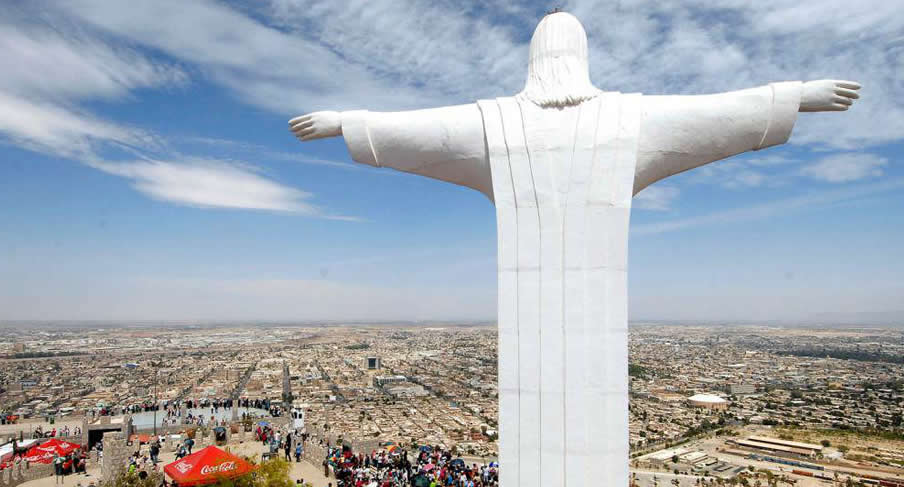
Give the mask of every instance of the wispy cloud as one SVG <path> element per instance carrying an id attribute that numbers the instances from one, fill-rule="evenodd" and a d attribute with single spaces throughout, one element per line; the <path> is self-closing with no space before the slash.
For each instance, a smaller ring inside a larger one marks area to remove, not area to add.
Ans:
<path id="1" fill-rule="evenodd" d="M 850 182 L 883 175 L 883 169 L 888 163 L 887 159 L 873 154 L 863 153 L 847 153 L 826 157 L 816 163 L 802 167 L 799 174 L 818 180 L 833 183 L 839 183 Z"/>
<path id="2" fill-rule="evenodd" d="M 78 158 L 93 154 L 98 145 L 113 143 L 131 146 L 143 146 L 154 145 L 156 139 L 145 131 L 102 120 L 81 111 L 52 103 L 35 102 L 0 91 L 0 136 L 5 136 L 7 142 L 40 152 L 66 157 Z"/>
<path id="3" fill-rule="evenodd" d="M 231 154 L 243 154 L 247 156 L 254 156 L 265 159 L 323 166 L 352 170 L 361 170 L 366 168 L 359 164 L 338 161 L 312 156 L 301 151 L 295 153 L 289 152 L 276 151 L 266 146 L 245 141 L 197 136 L 179 137 L 180 142 L 203 145 L 208 148 L 227 151 Z M 379 174 L 392 174 L 392 172 L 383 171 Z"/>
<path id="4" fill-rule="evenodd" d="M 723 224 L 734 224 L 739 222 L 763 219 L 791 212 L 838 203 L 899 189 L 904 187 L 904 179 L 893 179 L 885 182 L 861 185 L 843 189 L 810 193 L 799 196 L 748 207 L 727 210 L 694 217 L 632 226 L 631 231 L 632 236 L 652 235 L 682 230 L 695 227 Z"/>
<path id="5" fill-rule="evenodd" d="M 648 187 L 643 190 L 634 197 L 632 204 L 634 208 L 659 211 L 665 211 L 670 209 L 673 203 L 677 198 L 680 192 L 679 188 L 666 184 L 659 183 Z"/>
<path id="6" fill-rule="evenodd" d="M 99 99 L 111 100 L 129 97 L 134 89 L 184 85 L 188 80 L 186 73 L 176 64 L 152 59 L 134 49 L 107 42 L 61 19 L 51 22 L 30 20 L 44 16 L 29 16 L 12 6 L 0 22 L 0 49 L 4 54 L 0 59 L 0 69 L 4 74 L 0 79 L 0 91 L 26 98 L 60 102 Z"/>
<path id="7" fill-rule="evenodd" d="M 689 177 L 690 182 L 699 183 L 714 184 L 729 189 L 742 189 L 753 188 L 768 185 L 777 185 L 782 184 L 781 177 L 775 174 L 765 174 L 763 165 L 756 165 L 742 159 L 727 161 L 706 165 L 695 170 Z"/>
<path id="8" fill-rule="evenodd" d="M 779 154 L 768 154 L 770 155 L 761 156 L 747 157 L 743 160 L 748 164 L 755 167 L 773 167 L 782 166 L 799 162 L 799 159 Z"/>
<path id="9" fill-rule="evenodd" d="M 82 102 L 94 100 L 115 100 L 128 98 L 135 89 L 183 85 L 187 79 L 183 69 L 171 63 L 153 61 L 134 49 L 112 45 L 62 20 L 57 24 L 37 16 L 27 15 L 16 7 L 10 7 L 0 22 L 0 73 L 0 135 L 8 142 L 38 151 L 66 157 L 79 157 L 93 153 L 100 144 L 111 143 L 143 147 L 155 146 L 160 141 L 147 131 L 104 120 L 82 107 Z"/>
<path id="10" fill-rule="evenodd" d="M 49 1 L 41 12 L 64 36 L 47 29 L 23 33 L 7 27 L 8 45 L 26 56 L 31 45 L 47 54 L 44 68 L 32 70 L 15 83 L 27 82 L 47 92 L 87 90 L 90 96 L 123 96 L 133 86 L 158 86 L 183 82 L 186 78 L 182 63 L 198 68 L 196 73 L 231 90 L 242 99 L 281 114 L 324 108 L 396 109 L 461 102 L 519 91 L 525 77 L 528 35 L 544 9 L 527 2 L 435 2 L 424 0 L 378 0 L 338 3 L 325 0 L 273 0 L 238 10 L 214 1 L 138 0 L 126 3 L 97 0 Z M 904 88 L 896 81 L 904 66 L 901 34 L 904 24 L 893 2 L 870 0 L 861 8 L 849 11 L 841 0 L 803 4 L 790 0 L 773 0 L 751 3 L 732 0 L 720 3 L 716 13 L 696 0 L 618 4 L 596 0 L 571 0 L 565 7 L 583 20 L 590 35 L 593 78 L 602 88 L 653 93 L 703 93 L 742 88 L 785 79 L 856 78 L 864 83 L 863 98 L 848 114 L 803 115 L 793 142 L 842 147 L 904 139 Z M 152 61 L 131 49 L 109 47 L 95 31 L 162 52 L 179 63 Z M 59 80 L 41 75 L 44 71 L 70 73 Z M 96 62 L 85 62 L 78 52 L 91 51 Z M 837 23 L 836 9 L 846 10 L 845 22 Z"/>
<path id="11" fill-rule="evenodd" d="M 245 101 L 283 115 L 324 108 L 402 109 L 473 101 L 477 98 L 511 94 L 521 89 L 526 72 L 528 35 L 544 9 L 525 1 L 512 3 L 467 1 L 453 4 L 423 0 L 378 0 L 338 3 L 325 0 L 275 0 L 238 9 L 214 1 L 138 0 L 126 3 L 97 0 L 50 1 L 41 13 L 63 32 L 79 32 L 76 43 L 44 43 L 49 33 L 8 35 L 20 46 L 53 44 L 46 70 L 72 65 L 79 81 L 61 91 L 89 90 L 95 96 L 121 96 L 134 86 L 160 86 L 184 82 L 186 70 L 228 89 Z M 863 97 L 851 111 L 843 114 L 802 115 L 792 143 L 848 148 L 904 139 L 904 87 L 896 81 L 904 66 L 901 35 L 904 25 L 893 1 L 868 0 L 867 6 L 846 12 L 844 26 L 837 22 L 834 9 L 819 1 L 803 5 L 793 0 L 773 0 L 751 3 L 732 0 L 721 3 L 716 13 L 696 0 L 616 4 L 595 0 L 571 0 L 565 7 L 583 20 L 590 36 L 592 73 L 599 87 L 612 90 L 686 94 L 726 91 L 787 79 L 850 78 L 864 82 Z M 151 61 L 133 49 L 113 49 L 101 40 L 109 37 L 166 54 L 173 62 Z M 93 51 L 98 62 L 83 62 L 71 52 Z M 46 78 L 38 69 L 28 80 L 40 87 Z M 847 11 L 840 0 L 827 2 Z M 111 59 L 109 74 L 101 69 Z"/>
<path id="12" fill-rule="evenodd" d="M 0 131 L 8 142 L 68 157 L 97 156 L 97 145 L 111 143 L 146 149 L 158 141 L 150 131 L 105 120 L 85 109 L 89 100 L 127 100 L 143 89 L 177 89 L 198 82 L 212 82 L 250 104 L 284 115 L 325 108 L 403 109 L 473 101 L 477 98 L 510 94 L 520 90 L 526 72 L 528 35 L 544 9 L 527 2 L 434 2 L 426 0 L 376 0 L 339 3 L 323 0 L 278 0 L 239 7 L 214 1 L 140 0 L 125 3 L 100 0 L 49 0 L 39 6 L 21 4 L 0 22 L 0 47 L 6 54 L 0 61 Z M 904 139 L 904 86 L 896 80 L 904 68 L 903 20 L 890 1 L 868 0 L 864 7 L 847 12 L 842 26 L 832 10 L 847 5 L 838 0 L 801 5 L 794 0 L 768 0 L 754 4 L 733 0 L 721 3 L 716 14 L 697 0 L 622 5 L 594 0 L 572 0 L 565 5 L 584 22 L 590 35 L 592 76 L 602 89 L 683 94 L 714 92 L 758 85 L 777 80 L 832 77 L 856 79 L 864 83 L 863 97 L 849 113 L 802 115 L 792 142 L 820 147 L 856 147 Z M 741 166 L 722 165 L 700 169 L 701 176 L 718 173 L 722 186 L 742 188 L 782 182 L 763 171 L 786 161 L 765 156 Z M 638 208 L 667 209 L 671 190 L 661 189 L 639 195 Z M 854 180 L 859 173 L 843 172 L 836 161 L 833 176 L 827 167 L 809 169 L 792 175 Z M 319 158 L 270 151 L 270 158 L 341 167 L 351 166 Z M 159 160 L 183 161 L 180 154 L 155 154 Z M 875 164 L 863 174 L 873 174 L 882 168 Z"/>
<path id="13" fill-rule="evenodd" d="M 786 0 L 704 2 L 699 0 L 683 0 L 668 2 L 613 2 L 601 0 L 570 0 L 565 6 L 583 21 L 590 37 L 593 77 L 603 88 L 659 94 L 678 93 L 709 93 L 755 86 L 778 80 L 855 79 L 863 83 L 862 97 L 853 109 L 842 114 L 801 114 L 791 143 L 819 145 L 836 148 L 853 148 L 868 144 L 878 144 L 904 139 L 904 87 L 899 80 L 904 64 L 903 47 L 904 17 L 898 14 L 899 5 L 883 0 L 866 0 L 853 9 L 843 0 L 808 1 Z M 836 14 L 845 11 L 843 22 Z"/>
<path id="14" fill-rule="evenodd" d="M 356 219 L 330 213 L 312 204 L 312 194 L 270 180 L 250 166 L 232 162 L 237 157 L 208 158 L 176 153 L 163 138 L 147 130 L 99 117 L 84 107 L 92 100 L 127 100 L 134 97 L 136 90 L 151 88 L 178 88 L 188 83 L 188 76 L 178 63 L 162 60 L 121 42 L 111 42 L 95 31 L 49 10 L 43 15 L 30 15 L 13 7 L 0 22 L 0 73 L 0 141 L 48 154 L 72 159 L 99 170 L 128 179 L 137 191 L 160 201 L 206 208 L 226 208 L 277 211 L 324 218 Z M 120 148 L 145 160 L 122 162 L 103 157 L 112 148 Z M 299 156 L 304 162 L 339 166 L 343 164 Z M 273 152 L 268 155 L 288 158 L 287 154 Z M 261 157 L 249 149 L 246 155 Z M 102 2 L 95 2 L 97 8 L 103 7 Z"/>
<path id="15" fill-rule="evenodd" d="M 157 200 L 204 208 L 233 208 L 285 212 L 336 219 L 354 220 L 354 218 L 330 215 L 308 202 L 312 195 L 294 188 L 283 185 L 264 177 L 246 166 L 214 160 L 160 161 L 145 161 L 125 162 L 85 161 L 88 165 L 104 172 L 129 179 L 135 189 Z"/>

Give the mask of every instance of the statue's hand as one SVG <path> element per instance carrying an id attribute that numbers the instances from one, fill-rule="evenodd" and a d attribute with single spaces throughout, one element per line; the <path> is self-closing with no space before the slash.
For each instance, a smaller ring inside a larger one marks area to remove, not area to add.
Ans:
<path id="1" fill-rule="evenodd" d="M 828 80 L 819 80 L 803 83 L 799 111 L 804 112 L 837 111 L 844 111 L 851 107 L 853 100 L 860 98 L 857 92 L 861 87 L 859 83 L 850 81 Z"/>
<path id="2" fill-rule="evenodd" d="M 334 111 L 320 111 L 297 117 L 289 120 L 289 126 L 294 135 L 302 141 L 306 141 L 323 138 L 342 135 L 341 120 L 341 113 Z"/>

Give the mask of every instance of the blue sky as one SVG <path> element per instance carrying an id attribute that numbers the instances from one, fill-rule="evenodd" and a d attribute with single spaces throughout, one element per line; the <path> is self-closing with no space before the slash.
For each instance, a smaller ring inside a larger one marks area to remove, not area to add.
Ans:
<path id="1" fill-rule="evenodd" d="M 0 24 L 0 238 L 0 320 L 101 319 L 120 320 L 495 319 L 495 225 L 492 205 L 478 192 L 414 176 L 352 163 L 341 139 L 299 144 L 286 129 L 287 118 L 319 109 L 399 110 L 461 103 L 519 92 L 525 79 L 528 38 L 547 5 L 532 2 L 271 0 L 267 2 L 42 0 L 7 5 Z M 630 245 L 630 299 L 632 320 L 836 320 L 870 316 L 903 317 L 904 173 L 899 160 L 904 144 L 904 20 L 891 1 L 863 1 L 854 9 L 842 1 L 621 2 L 571 1 L 562 6 L 582 19 L 590 38 L 592 78 L 602 89 L 660 94 L 714 93 L 784 80 L 851 79 L 863 83 L 862 97 L 848 113 L 801 114 L 790 144 L 710 165 L 653 185 L 635 198 Z"/>

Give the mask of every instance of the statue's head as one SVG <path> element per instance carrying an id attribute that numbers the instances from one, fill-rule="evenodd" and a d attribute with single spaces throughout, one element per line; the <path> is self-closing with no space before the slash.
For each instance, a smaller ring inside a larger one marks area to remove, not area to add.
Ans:
<path id="1" fill-rule="evenodd" d="M 588 44 L 585 30 L 578 19 L 569 13 L 555 12 L 545 16 L 537 26 L 531 39 L 528 75 L 525 87 L 520 95 L 543 107 L 558 107 L 575 105 L 599 95 L 600 90 L 593 86 L 589 77 Z"/>

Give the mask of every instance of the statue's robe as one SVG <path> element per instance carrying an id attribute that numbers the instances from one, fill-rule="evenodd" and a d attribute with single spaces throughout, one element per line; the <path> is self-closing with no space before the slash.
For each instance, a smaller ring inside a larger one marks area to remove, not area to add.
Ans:
<path id="1" fill-rule="evenodd" d="M 632 195 L 658 179 L 735 154 L 783 143 L 789 138 L 799 105 L 800 83 L 791 82 L 717 95 L 697 96 L 648 96 L 605 93 L 575 106 L 545 109 L 517 96 L 452 107 L 396 113 L 344 112 L 342 130 L 352 157 L 359 162 L 415 173 L 478 189 L 495 202 L 497 216 L 498 260 L 499 406 L 499 457 L 503 487 L 628 485 L 627 243 Z"/>

